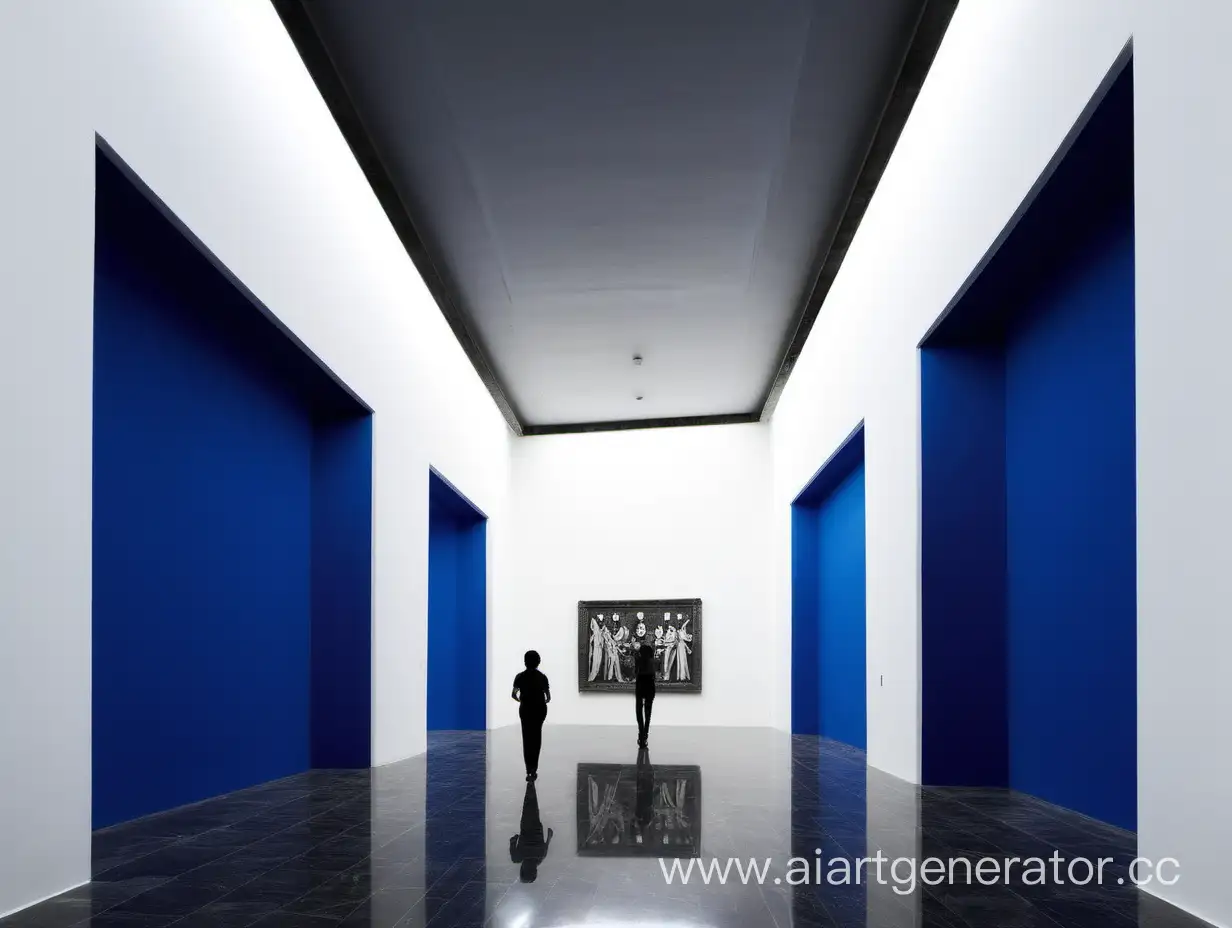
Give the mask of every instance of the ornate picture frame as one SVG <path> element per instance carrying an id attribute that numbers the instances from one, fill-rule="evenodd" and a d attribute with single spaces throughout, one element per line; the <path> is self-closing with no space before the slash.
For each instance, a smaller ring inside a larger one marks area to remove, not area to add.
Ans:
<path id="1" fill-rule="evenodd" d="M 704 631 L 701 599 L 661 599 L 618 601 L 579 601 L 577 618 L 578 638 L 578 692 L 634 692 L 633 660 L 637 647 L 644 642 L 655 648 L 656 693 L 702 693 Z"/>

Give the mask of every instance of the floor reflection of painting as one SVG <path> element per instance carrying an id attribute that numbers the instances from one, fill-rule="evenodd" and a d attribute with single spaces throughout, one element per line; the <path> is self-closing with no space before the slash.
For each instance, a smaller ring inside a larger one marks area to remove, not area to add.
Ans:
<path id="1" fill-rule="evenodd" d="M 579 689 L 583 691 L 620 691 L 633 689 L 635 654 L 643 644 L 652 647 L 657 689 L 661 691 L 701 692 L 701 600 L 688 600 L 604 601 L 579 602 Z"/>
<path id="2" fill-rule="evenodd" d="M 652 765 L 644 755 L 637 765 L 601 764 L 579 764 L 577 778 L 578 797 L 577 806 L 578 854 L 584 856 L 641 856 L 663 858 L 692 858 L 700 855 L 701 774 L 699 766 Z"/>

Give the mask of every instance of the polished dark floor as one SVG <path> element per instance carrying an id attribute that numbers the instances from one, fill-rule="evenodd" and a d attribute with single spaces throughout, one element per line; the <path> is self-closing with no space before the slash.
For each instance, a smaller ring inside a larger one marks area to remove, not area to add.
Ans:
<path id="1" fill-rule="evenodd" d="M 534 928 L 538 926 L 721 928 L 812 926 L 991 928 L 1046 926 L 1198 928 L 1206 924 L 1118 880 L 1135 854 L 1135 836 L 1030 798 L 998 791 L 918 788 L 865 767 L 863 754 L 837 744 L 760 729 L 658 728 L 640 765 L 634 729 L 547 726 L 539 780 L 529 789 L 524 780 L 518 729 L 433 735 L 427 755 L 368 772 L 314 772 L 100 832 L 94 841 L 94 882 L 0 922 L 0 928 L 76 926 L 318 926 Z M 886 871 L 883 884 L 869 870 L 859 885 L 830 885 L 831 860 L 874 857 L 879 849 L 887 859 L 1014 857 L 1114 858 L 1101 885 L 982 885 L 956 870 L 956 882 L 913 889 Z M 725 885 L 693 874 L 687 885 L 666 882 L 659 857 L 687 865 L 696 853 L 698 864 L 729 857 L 773 859 L 764 884 L 742 884 L 733 867 Z M 784 879 L 791 857 L 822 861 L 820 885 L 788 885 Z"/>

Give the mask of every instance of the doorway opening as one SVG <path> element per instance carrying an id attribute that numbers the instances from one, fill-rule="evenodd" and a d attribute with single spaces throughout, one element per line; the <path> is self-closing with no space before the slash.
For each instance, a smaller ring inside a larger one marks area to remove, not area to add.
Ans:
<path id="1" fill-rule="evenodd" d="M 427 731 L 485 730 L 487 702 L 487 597 L 486 516 L 435 470 L 429 471 L 429 586 L 427 688 Z"/>
<path id="2" fill-rule="evenodd" d="M 92 713 L 93 824 L 97 829 L 319 767 L 360 768 L 370 765 L 372 412 L 283 329 L 113 154 L 100 145 L 96 160 L 96 234 L 94 307 Z"/>
<path id="3" fill-rule="evenodd" d="M 1136 826 L 1136 560 L 1133 111 L 1132 61 L 1113 71 L 1064 153 L 977 277 L 921 344 L 922 772 L 926 784 L 1010 787 L 1131 830 Z"/>
<path id="4" fill-rule="evenodd" d="M 864 471 L 864 428 L 862 422 L 844 441 L 792 503 L 792 733 L 820 735 L 865 750 L 867 741 L 865 488 Z"/>

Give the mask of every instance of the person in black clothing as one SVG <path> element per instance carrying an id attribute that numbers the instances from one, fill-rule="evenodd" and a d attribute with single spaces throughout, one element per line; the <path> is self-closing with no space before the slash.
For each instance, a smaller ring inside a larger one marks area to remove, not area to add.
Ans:
<path id="1" fill-rule="evenodd" d="M 540 817 L 535 786 L 533 782 L 527 784 L 522 811 L 519 835 L 515 835 L 510 838 L 510 853 L 512 862 L 520 864 L 520 882 L 530 883 L 536 880 L 538 866 L 546 857 L 553 834 L 553 829 L 547 829 L 546 838 Z"/>
<path id="2" fill-rule="evenodd" d="M 524 656 L 526 670 L 516 675 L 513 682 L 512 698 L 520 703 L 519 714 L 521 722 L 526 779 L 532 781 L 537 778 L 537 770 L 542 742 L 542 729 L 547 713 L 547 706 L 551 698 L 548 678 L 538 670 L 540 655 L 531 649 Z"/>
<path id="3" fill-rule="evenodd" d="M 636 658 L 635 709 L 639 733 L 638 746 L 645 747 L 647 743 L 652 708 L 655 695 L 655 681 L 654 650 L 649 644 L 643 644 L 638 650 Z"/>

